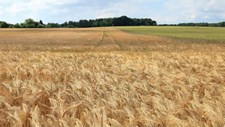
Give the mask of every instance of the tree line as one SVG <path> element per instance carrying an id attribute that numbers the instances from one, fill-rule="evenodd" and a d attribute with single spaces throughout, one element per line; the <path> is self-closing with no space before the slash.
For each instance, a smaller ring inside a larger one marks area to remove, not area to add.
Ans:
<path id="1" fill-rule="evenodd" d="M 179 26 L 196 26 L 209 27 L 225 27 L 225 22 L 221 22 L 217 23 L 181 23 L 177 25 Z"/>
<path id="2" fill-rule="evenodd" d="M 158 26 L 192 26 L 207 27 L 225 27 L 225 22 L 213 23 L 206 23 L 202 22 L 204 23 L 186 23 L 172 24 L 161 24 Z"/>
<path id="3" fill-rule="evenodd" d="M 157 22 L 149 18 L 130 18 L 126 16 L 122 16 L 120 17 L 110 18 L 106 18 L 94 19 L 88 20 L 72 21 L 65 22 L 61 24 L 57 23 L 50 23 L 44 24 L 42 20 L 38 21 L 34 21 L 34 20 L 30 18 L 25 20 L 23 23 L 10 24 L 4 21 L 0 21 L 0 28 L 75 28 L 92 27 L 96 27 L 115 26 L 156 26 L 157 24 Z"/>

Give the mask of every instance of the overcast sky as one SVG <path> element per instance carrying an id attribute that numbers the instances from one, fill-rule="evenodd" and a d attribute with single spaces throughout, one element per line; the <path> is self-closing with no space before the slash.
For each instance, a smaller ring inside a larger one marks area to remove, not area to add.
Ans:
<path id="1" fill-rule="evenodd" d="M 32 18 L 36 20 L 42 19 L 44 23 L 51 22 L 55 22 L 62 23 L 69 20 L 76 21 L 83 19 L 91 19 L 109 17 L 115 17 L 123 15 L 126 15 L 130 17 L 142 18 L 151 18 L 155 20 L 159 23 L 170 23 L 193 22 L 216 22 L 225 21 L 225 0 L 0 0 L 0 20 L 6 21 L 10 23 L 23 22 L 27 18 Z"/>

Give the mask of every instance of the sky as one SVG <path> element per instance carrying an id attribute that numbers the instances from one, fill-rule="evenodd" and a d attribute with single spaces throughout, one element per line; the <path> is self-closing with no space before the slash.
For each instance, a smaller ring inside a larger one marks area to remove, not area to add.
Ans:
<path id="1" fill-rule="evenodd" d="M 150 18 L 157 21 L 158 24 L 171 24 L 189 22 L 218 22 L 225 21 L 225 0 L 0 0 L 0 21 L 5 21 L 9 23 L 19 23 L 24 22 L 24 19 L 31 18 L 37 21 L 41 20 L 45 23 L 52 22 L 62 23 L 66 21 L 78 21 L 81 19 L 94 19 L 99 18 L 118 17 L 124 15 L 133 18 Z"/>

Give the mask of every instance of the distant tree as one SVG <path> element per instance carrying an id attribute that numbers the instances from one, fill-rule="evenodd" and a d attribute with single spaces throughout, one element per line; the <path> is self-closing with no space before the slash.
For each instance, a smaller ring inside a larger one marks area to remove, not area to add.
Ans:
<path id="1" fill-rule="evenodd" d="M 68 28 L 71 28 L 78 27 L 78 23 L 71 21 L 69 21 L 67 25 Z"/>
<path id="2" fill-rule="evenodd" d="M 216 23 L 211 23 L 210 22 L 209 27 L 218 27 L 218 24 Z"/>
<path id="3" fill-rule="evenodd" d="M 14 28 L 20 28 L 20 24 L 18 23 L 17 22 L 14 26 Z"/>
<path id="4" fill-rule="evenodd" d="M 157 22 L 156 21 L 152 21 L 152 25 L 151 23 L 152 26 L 157 26 Z"/>
<path id="5" fill-rule="evenodd" d="M 9 26 L 9 24 L 4 21 L 0 21 L 0 28 L 8 28 Z"/>
<path id="6" fill-rule="evenodd" d="M 220 22 L 219 25 L 221 27 L 225 27 L 225 22 Z"/>
<path id="7" fill-rule="evenodd" d="M 21 24 L 21 27 L 26 28 L 37 28 L 39 24 L 39 23 L 30 18 L 29 18 L 25 20 L 24 23 Z"/>
<path id="8" fill-rule="evenodd" d="M 26 28 L 28 26 L 24 23 L 21 23 L 20 26 L 20 28 Z"/>
<path id="9" fill-rule="evenodd" d="M 60 25 L 60 26 L 66 28 L 64 27 L 68 27 L 68 22 L 65 22 Z"/>
<path id="10" fill-rule="evenodd" d="M 92 19 L 88 21 L 90 26 L 93 27 L 95 27 L 95 20 L 92 20 Z"/>
<path id="11" fill-rule="evenodd" d="M 60 28 L 62 26 L 60 24 L 56 23 L 49 23 L 45 26 L 48 28 Z"/>
<path id="12" fill-rule="evenodd" d="M 38 24 L 37 28 L 45 28 L 45 25 L 43 24 Z"/>
<path id="13" fill-rule="evenodd" d="M 133 23 L 132 19 L 131 19 L 126 16 L 120 16 L 122 17 L 114 18 L 112 20 L 112 25 L 115 26 L 128 26 L 132 25 L 132 21 Z"/>
<path id="14" fill-rule="evenodd" d="M 100 25 L 99 26 L 100 22 L 98 20 L 100 19 L 95 19 L 97 20 L 93 20 L 91 23 L 93 27 L 99 27 Z"/>
<path id="15" fill-rule="evenodd" d="M 44 25 L 43 21 L 41 20 L 40 19 L 39 24 Z"/>
<path id="16" fill-rule="evenodd" d="M 79 27 L 90 27 L 89 21 L 87 20 L 80 20 L 79 23 Z"/>

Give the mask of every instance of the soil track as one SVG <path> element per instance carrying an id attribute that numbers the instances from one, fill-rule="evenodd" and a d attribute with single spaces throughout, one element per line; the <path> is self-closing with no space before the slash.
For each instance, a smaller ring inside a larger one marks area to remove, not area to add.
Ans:
<path id="1" fill-rule="evenodd" d="M 180 40 L 176 40 L 169 38 L 162 38 L 157 36 L 132 34 L 126 33 L 119 30 L 115 28 L 87 28 L 77 29 L 79 28 L 73 29 L 0 29 L 0 50 L 3 51 L 49 51 L 66 52 L 70 51 L 74 52 L 85 51 L 138 51 L 142 52 L 145 51 L 183 51 L 187 50 L 210 51 L 208 50 L 222 51 L 224 47 L 224 44 L 211 44 L 193 43 L 185 41 Z"/>
<path id="2" fill-rule="evenodd" d="M 103 29 L 102 34 L 101 40 L 99 42 L 95 48 L 98 50 L 106 51 L 110 49 L 110 50 L 114 49 L 112 50 L 120 50 L 121 48 L 120 46 L 116 41 L 111 35 L 111 33 L 107 30 Z"/>

